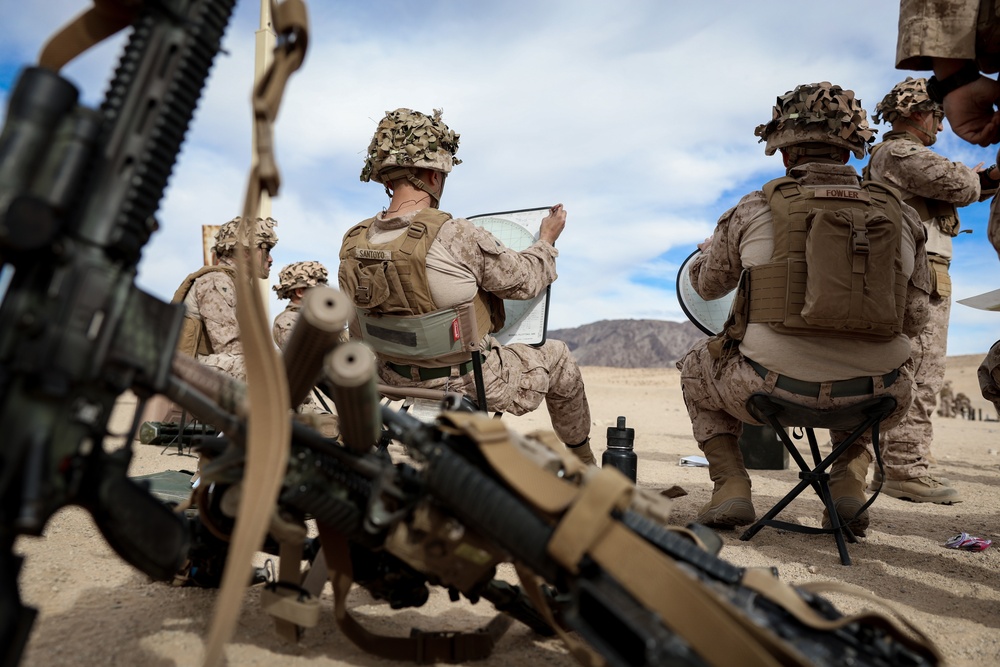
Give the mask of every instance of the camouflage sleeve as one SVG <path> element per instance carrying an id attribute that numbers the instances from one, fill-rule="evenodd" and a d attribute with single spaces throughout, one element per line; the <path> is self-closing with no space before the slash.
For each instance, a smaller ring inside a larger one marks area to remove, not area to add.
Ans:
<path id="1" fill-rule="evenodd" d="M 718 299 L 731 291 L 736 287 L 743 269 L 740 248 L 743 233 L 747 223 L 767 207 L 763 192 L 757 191 L 742 198 L 736 207 L 730 209 L 723 214 L 718 221 L 709 245 L 692 263 L 690 270 L 691 282 L 698 294 L 706 300 Z"/>
<path id="2" fill-rule="evenodd" d="M 464 219 L 454 219 L 443 225 L 435 242 L 441 242 L 456 260 L 472 272 L 481 288 L 501 298 L 516 300 L 526 300 L 534 298 L 557 278 L 555 262 L 558 252 L 550 243 L 539 241 L 520 252 L 509 249 L 489 232 Z"/>
<path id="3" fill-rule="evenodd" d="M 275 318 L 272 329 L 272 336 L 279 349 L 284 349 L 298 315 L 296 311 L 286 309 Z"/>
<path id="4" fill-rule="evenodd" d="M 228 353 L 242 356 L 243 350 L 239 335 L 239 327 L 236 315 L 236 303 L 235 286 L 231 278 L 225 272 L 213 272 L 200 277 L 194 284 L 192 289 L 198 302 L 198 306 L 214 354 Z"/>
<path id="5" fill-rule="evenodd" d="M 901 0 L 900 6 L 896 60 L 897 69 L 928 71 L 932 69 L 931 57 L 966 59 L 975 59 L 976 22 L 979 4 L 978 0 L 938 0 L 931 2 L 924 0 Z"/>
<path id="6" fill-rule="evenodd" d="M 991 348 L 983 362 L 978 369 L 977 374 L 982 394 L 984 398 L 992 402 L 999 415 L 1000 413 L 1000 341 L 997 341 Z"/>
<path id="7" fill-rule="evenodd" d="M 1000 259 L 1000 204 L 995 196 L 990 206 L 987 230 L 987 235 L 988 239 L 998 254 L 998 259 Z"/>
<path id="8" fill-rule="evenodd" d="M 948 202 L 958 206 L 966 206 L 979 200 L 981 192 L 981 183 L 977 173 L 963 164 L 951 161 L 926 147 L 911 141 L 894 141 L 877 152 L 872 158 L 872 170 L 884 181 L 905 192 L 926 198 Z"/>
<path id="9" fill-rule="evenodd" d="M 914 259 L 914 269 L 907 284 L 907 300 L 904 313 L 903 328 L 903 333 L 912 338 L 916 336 L 924 329 L 930 318 L 930 306 L 929 299 L 931 288 L 931 281 L 929 265 L 926 252 L 926 233 L 915 210 L 904 204 L 903 207 L 904 223 L 910 226 L 915 248 Z"/>

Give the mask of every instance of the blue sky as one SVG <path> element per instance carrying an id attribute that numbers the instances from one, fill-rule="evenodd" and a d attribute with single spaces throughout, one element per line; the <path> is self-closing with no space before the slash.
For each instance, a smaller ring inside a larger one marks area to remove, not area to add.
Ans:
<path id="1" fill-rule="evenodd" d="M 290 82 L 275 132 L 283 189 L 272 205 L 280 241 L 274 252 L 275 270 L 292 261 L 319 260 L 335 273 L 340 239 L 349 226 L 381 209 L 387 200 L 380 186 L 358 180 L 370 136 L 386 109 L 444 109 L 444 120 L 462 135 L 459 164 L 449 178 L 441 208 L 461 216 L 563 203 L 568 212 L 567 228 L 559 241 L 559 278 L 552 290 L 550 328 L 570 327 L 605 319 L 685 319 L 673 293 L 678 265 L 713 228 L 718 217 L 748 191 L 783 173 L 780 156 L 766 157 L 752 130 L 769 119 L 775 97 L 799 84 L 826 80 L 854 90 L 868 111 L 907 73 L 893 70 L 897 3 L 844 0 L 835 6 L 778 0 L 762 3 L 719 0 L 680 7 L 660 0 L 506 2 L 314 0 L 310 5 L 310 49 L 304 67 Z M 138 280 L 144 288 L 165 299 L 200 261 L 200 225 L 224 223 L 240 210 L 249 160 L 249 97 L 259 2 L 243 0 L 226 36 L 226 54 L 219 57 L 159 213 L 161 229 L 146 248 Z M 21 65 L 35 59 L 44 40 L 68 18 L 91 4 L 86 0 L 51 0 L 6 5 L 7 37 L 0 47 L 0 100 L 5 114 L 7 93 Z M 952 274 L 956 300 L 1000 287 L 997 257 L 985 238 L 988 202 L 961 209 L 962 226 L 974 232 L 957 237 Z M 949 354 L 983 353 L 1000 335 L 998 315 L 953 305 Z M 120 40 L 99 47 L 69 65 L 63 73 L 81 88 L 86 104 L 100 102 L 120 48 Z M 996 162 L 996 151 L 967 145 L 946 131 L 934 149 L 968 165 Z M 283 306 L 272 299 L 272 315 Z"/>

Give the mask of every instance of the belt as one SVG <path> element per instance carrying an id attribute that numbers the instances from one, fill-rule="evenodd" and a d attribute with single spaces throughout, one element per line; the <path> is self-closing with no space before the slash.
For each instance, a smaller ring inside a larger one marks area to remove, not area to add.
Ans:
<path id="1" fill-rule="evenodd" d="M 857 377 L 850 379 L 830 382 L 830 398 L 850 397 L 868 395 L 874 392 L 873 377 Z M 779 374 L 775 386 L 791 393 L 815 398 L 819 397 L 822 383 L 810 382 L 803 381 Z M 883 387 L 890 387 L 898 377 L 900 369 L 896 369 L 886 374 L 881 376 Z M 769 370 L 751 359 L 745 358 L 748 363 L 763 379 L 767 377 Z"/>
<path id="2" fill-rule="evenodd" d="M 414 369 L 421 381 L 427 381 L 451 376 L 453 368 L 457 368 L 460 376 L 468 373 L 473 370 L 473 364 L 471 360 L 470 361 L 454 366 L 433 367 L 429 368 L 406 365 L 401 365 L 390 362 L 386 362 L 388 367 L 399 375 L 412 380 Z"/>

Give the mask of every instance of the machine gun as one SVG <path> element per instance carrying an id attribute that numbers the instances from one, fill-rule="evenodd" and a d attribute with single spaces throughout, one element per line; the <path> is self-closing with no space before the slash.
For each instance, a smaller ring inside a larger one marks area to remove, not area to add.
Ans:
<path id="1" fill-rule="evenodd" d="M 52 513 L 69 503 L 86 507 L 110 544 L 124 559 L 156 579 L 170 579 L 183 560 L 189 538 L 183 521 L 125 476 L 131 453 L 127 447 L 111 453 L 103 448 L 110 412 L 119 394 L 131 387 L 144 397 L 165 390 L 183 311 L 137 289 L 134 281 L 141 251 L 157 224 L 154 217 L 236 0 L 160 0 L 146 3 L 97 3 L 74 36 L 113 32 L 132 23 L 132 32 L 99 111 L 79 104 L 77 87 L 56 72 L 76 45 L 74 39 L 50 42 L 38 66 L 23 69 L 12 91 L 0 143 L 0 258 L 8 282 L 0 310 L 0 425 L 5 433 L 0 452 L 0 664 L 16 665 L 36 614 L 21 604 L 17 584 L 20 559 L 12 551 L 17 535 L 40 535 Z"/>
<path id="2" fill-rule="evenodd" d="M 18 535 L 39 535 L 53 512 L 70 503 L 87 507 L 110 544 L 124 559 L 155 579 L 170 579 L 192 559 L 217 566 L 219 551 L 196 541 L 203 531 L 225 535 L 232 524 L 224 494 L 245 482 L 246 387 L 173 353 L 183 312 L 136 289 L 134 278 L 141 250 L 155 226 L 154 216 L 235 0 L 159 0 L 138 4 L 123 0 L 113 21 L 135 25 L 100 112 L 80 106 L 76 88 L 45 64 L 24 70 L 13 92 L 0 144 L 0 254 L 9 283 L 0 306 L 0 481 L 0 663 L 17 665 L 36 613 L 21 603 L 17 582 L 21 560 L 12 552 Z M 317 337 L 299 325 L 285 355 L 293 406 L 319 380 L 339 406 L 341 437 L 332 439 L 297 421 L 292 422 L 293 447 L 278 500 L 276 517 L 291 529 L 308 517 L 316 519 L 342 614 L 345 582 L 357 581 L 397 607 L 420 605 L 430 584 L 473 599 L 483 598 L 539 631 L 563 633 L 577 654 L 616 665 L 719 664 L 738 658 L 743 664 L 916 665 L 937 663 L 937 653 L 879 616 L 844 618 L 820 596 L 785 586 L 768 574 L 734 568 L 705 549 L 696 529 L 668 529 L 652 503 L 613 470 L 586 469 L 538 441 L 508 431 L 500 422 L 460 411 L 448 412 L 431 426 L 378 404 L 369 354 L 348 343 L 333 349 L 334 326 Z M 202 448 L 207 460 L 194 521 L 187 521 L 126 477 L 131 449 L 104 450 L 109 415 L 117 397 L 129 387 L 142 398 L 161 392 L 227 435 Z M 395 462 L 374 446 L 385 428 L 413 458 Z M 524 591 L 495 580 L 495 567 L 504 561 L 517 564 Z M 575 631 L 585 644 L 573 644 L 566 631 Z"/>
<path id="3" fill-rule="evenodd" d="M 377 402 L 373 355 L 360 343 L 343 343 L 327 354 L 323 346 L 304 346 L 326 359 L 319 381 L 333 397 L 342 416 L 340 437 L 327 440 L 303 424 L 293 424 L 292 452 L 279 499 L 279 509 L 299 521 L 309 516 L 317 521 L 324 551 L 338 564 L 329 572 L 336 585 L 343 570 L 394 608 L 423 605 L 429 585 L 447 587 L 453 598 L 486 599 L 539 632 L 575 632 L 598 657 L 611 665 L 712 665 L 740 656 L 741 664 L 878 665 L 929 665 L 938 662 L 935 651 L 877 615 L 845 618 L 822 596 L 782 584 L 770 573 L 740 569 L 718 558 L 704 527 L 667 528 L 643 492 L 634 489 L 617 471 L 588 468 L 540 441 L 520 436 L 479 412 L 444 412 L 433 425 Z M 169 396 L 206 421 L 213 418 L 209 411 L 224 408 L 230 433 L 239 433 L 248 407 L 241 383 L 178 358 Z M 199 498 L 200 518 L 216 534 L 230 522 L 217 498 L 242 482 L 243 451 L 231 441 L 201 449 L 209 460 L 202 473 L 214 490 Z M 607 515 L 594 512 L 592 489 L 622 489 L 632 502 L 614 505 Z M 311 306 L 344 298 L 333 290 L 317 288 L 308 297 L 292 340 L 298 336 Z M 396 461 L 373 446 L 382 425 L 409 456 Z M 524 591 L 495 580 L 497 564 L 515 562 Z M 602 523 L 602 535 L 583 548 L 573 522 Z M 643 597 L 642 586 L 670 595 L 672 602 Z M 422 659 L 446 660 L 457 653 L 448 648 Z M 288 368 L 305 368 L 286 355 Z M 625 570 L 639 567 L 638 580 Z M 400 650 L 381 655 L 401 658 Z"/>

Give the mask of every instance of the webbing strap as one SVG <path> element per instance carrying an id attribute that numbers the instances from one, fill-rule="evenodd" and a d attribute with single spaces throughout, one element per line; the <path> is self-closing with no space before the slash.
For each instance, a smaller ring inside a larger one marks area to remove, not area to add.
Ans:
<path id="1" fill-rule="evenodd" d="M 821 616 L 798 595 L 795 590 L 774 577 L 768 570 L 748 569 L 744 575 L 742 584 L 776 603 L 805 625 L 823 631 L 832 631 L 856 622 L 866 625 L 876 625 L 884 629 L 909 648 L 927 654 L 937 662 L 944 662 L 939 650 L 927 635 L 900 614 L 882 599 L 856 586 L 840 582 L 809 582 L 797 585 L 799 589 L 813 594 L 840 593 L 868 601 L 887 611 L 891 615 L 884 615 L 869 611 L 836 619 L 829 619 Z"/>
<path id="2" fill-rule="evenodd" d="M 88 49 L 131 24 L 137 16 L 141 4 L 135 0 L 93 0 L 93 5 L 66 25 L 50 38 L 43 48 L 39 58 L 39 65 L 58 72 L 63 66 Z"/>
<path id="3" fill-rule="evenodd" d="M 306 611 L 311 607 L 318 613 L 318 601 L 311 601 L 307 598 L 292 600 L 292 596 L 299 597 L 294 591 L 298 588 L 302 578 L 300 567 L 304 542 L 300 540 L 285 540 L 280 543 L 278 579 L 280 583 L 293 585 L 287 588 L 277 588 L 270 592 L 282 599 L 283 604 L 275 605 L 266 611 L 275 617 L 277 633 L 291 643 L 297 642 L 300 636 L 300 620 L 310 624 L 303 627 L 313 627 L 317 619 Z"/>
<path id="4" fill-rule="evenodd" d="M 556 478 L 538 466 L 510 444 L 510 433 L 501 421 L 485 418 L 481 414 L 464 412 L 446 412 L 438 417 L 442 423 L 451 425 L 470 436 L 492 467 L 499 472 L 518 494 L 530 500 L 535 507 L 549 514 L 559 514 L 572 503 L 578 491 L 577 487 L 564 480 Z"/>
<path id="5" fill-rule="evenodd" d="M 205 666 L 221 664 L 224 646 L 234 631 L 247 582 L 245 574 L 254 554 L 263 542 L 278 496 L 290 449 L 289 392 L 284 364 L 271 338 L 268 313 L 258 290 L 251 286 L 248 253 L 237 252 L 236 307 L 241 339 L 244 347 L 250 410 L 247 421 L 245 485 L 254 492 L 242 494 L 227 561 L 206 646 Z M 285 0 L 279 5 L 270 0 L 272 24 L 279 39 L 271 65 L 255 86 L 252 100 L 257 153 L 251 167 L 238 234 L 244 245 L 249 248 L 250 222 L 258 217 L 262 190 L 266 190 L 273 198 L 277 193 L 280 181 L 274 155 L 273 126 L 288 77 L 302 64 L 308 40 L 308 24 L 303 0 Z"/>
<path id="6" fill-rule="evenodd" d="M 595 544 L 605 536 L 611 523 L 617 520 L 612 515 L 613 510 L 623 511 L 628 505 L 634 487 L 624 475 L 601 474 L 590 477 L 582 487 L 575 500 L 558 525 L 548 545 L 548 552 L 573 574 L 578 573 L 580 560 Z"/>
<path id="7" fill-rule="evenodd" d="M 865 295 L 865 278 L 869 260 L 870 246 L 867 235 L 867 218 L 857 211 L 851 211 L 852 239 L 851 249 L 852 253 L 851 297 L 849 307 L 849 319 L 861 321 L 863 317 L 863 307 Z"/>
<path id="8" fill-rule="evenodd" d="M 395 660 L 407 660 L 423 664 L 438 662 L 459 663 L 484 659 L 490 655 L 496 643 L 511 625 L 513 619 L 505 614 L 498 614 L 485 626 L 471 633 L 435 632 L 425 632 L 413 629 L 410 637 L 387 636 L 371 632 L 362 626 L 349 612 L 346 605 L 347 596 L 353 583 L 353 572 L 347 540 L 342 534 L 321 523 L 319 529 L 322 544 L 329 557 L 329 575 L 333 583 L 335 620 L 342 632 L 358 647 L 378 657 Z"/>

